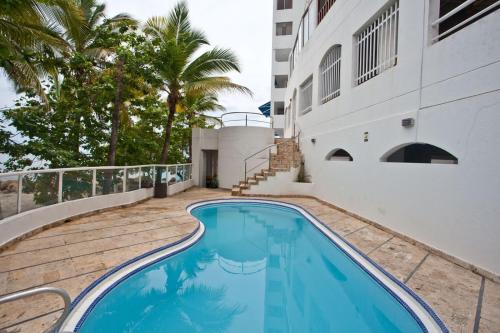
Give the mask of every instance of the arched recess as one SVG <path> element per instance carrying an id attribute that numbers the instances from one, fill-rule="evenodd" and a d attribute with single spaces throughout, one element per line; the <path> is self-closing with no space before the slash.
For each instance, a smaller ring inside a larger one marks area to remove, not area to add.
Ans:
<path id="1" fill-rule="evenodd" d="M 353 161 L 353 157 L 346 150 L 339 148 L 338 148 L 331 151 L 327 154 L 326 159 L 328 161 L 348 161 L 352 162 Z"/>
<path id="2" fill-rule="evenodd" d="M 416 163 L 439 164 L 458 164 L 458 158 L 447 151 L 431 144 L 423 143 L 405 143 L 407 144 L 400 145 L 390 150 L 381 157 L 381 162 L 404 163 Z"/>

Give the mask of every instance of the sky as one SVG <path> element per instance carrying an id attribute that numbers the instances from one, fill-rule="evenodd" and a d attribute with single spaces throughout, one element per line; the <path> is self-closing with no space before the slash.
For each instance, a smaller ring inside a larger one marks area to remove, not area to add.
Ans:
<path id="1" fill-rule="evenodd" d="M 250 1 L 234 0 L 187 0 L 190 11 L 192 25 L 205 32 L 211 45 L 231 49 L 236 53 L 239 58 L 242 69 L 242 73 L 234 73 L 230 75 L 234 82 L 244 85 L 251 89 L 254 94 L 253 98 L 243 95 L 226 94 L 220 95 L 219 101 L 226 107 L 227 112 L 243 111 L 248 112 L 258 112 L 257 107 L 270 100 L 272 39 L 272 0 L 254 0 Z M 152 16 L 158 16 L 167 15 L 170 9 L 176 4 L 177 0 L 103 0 L 106 4 L 108 17 L 124 12 L 143 22 Z M 0 77 L 0 108 L 12 106 L 16 97 L 12 86 L 4 77 Z"/>

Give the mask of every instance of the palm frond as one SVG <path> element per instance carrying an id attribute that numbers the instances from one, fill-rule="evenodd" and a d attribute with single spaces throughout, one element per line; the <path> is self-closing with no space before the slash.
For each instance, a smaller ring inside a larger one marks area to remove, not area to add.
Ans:
<path id="1" fill-rule="evenodd" d="M 244 86 L 234 83 L 230 78 L 226 77 L 207 77 L 190 83 L 190 89 L 196 92 L 196 93 L 215 94 L 222 92 L 235 92 L 245 94 L 253 98 L 253 92 L 248 88 Z"/>

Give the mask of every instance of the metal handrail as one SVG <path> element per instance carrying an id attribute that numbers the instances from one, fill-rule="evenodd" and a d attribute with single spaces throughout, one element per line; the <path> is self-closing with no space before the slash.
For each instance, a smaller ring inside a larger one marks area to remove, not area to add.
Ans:
<path id="1" fill-rule="evenodd" d="M 0 304 L 6 303 L 18 300 L 24 298 L 40 294 L 49 293 L 55 294 L 59 296 L 63 299 L 64 303 L 64 307 L 62 315 L 58 319 L 46 332 L 54 333 L 58 332 L 59 329 L 68 315 L 70 311 L 71 299 L 68 293 L 64 290 L 59 288 L 51 287 L 40 287 L 32 289 L 18 292 L 14 293 L 4 296 L 0 297 Z"/>
<path id="2" fill-rule="evenodd" d="M 272 148 L 273 148 L 283 144 L 287 142 L 286 141 L 284 142 L 280 142 L 269 145 L 252 154 L 248 156 L 244 159 L 244 179 L 246 182 L 248 172 L 249 172 L 255 169 L 263 164 L 267 161 L 271 162 Z M 267 157 L 262 157 L 265 161 L 252 168 L 248 170 L 247 165 L 249 160 L 262 153 L 266 151 L 267 150 L 268 152 Z M 298 145 L 300 145 L 300 137 L 301 131 L 299 131 L 298 134 L 294 135 L 289 139 L 296 140 L 297 140 Z"/>
<path id="3" fill-rule="evenodd" d="M 143 165 L 121 166 L 107 166 L 85 167 L 62 168 L 46 169 L 37 169 L 0 173 L 0 177 L 11 176 L 25 175 L 35 173 L 51 173 L 62 172 L 81 171 L 104 170 L 129 169 L 143 168 L 152 167 L 163 167 L 184 166 L 188 166 L 193 164 L 187 163 L 185 164 L 155 164 Z"/>
<path id="4" fill-rule="evenodd" d="M 247 118 L 250 114 L 252 116 L 267 117 L 262 114 L 263 113 L 249 112 L 228 112 L 223 114 L 220 117 L 221 126 L 224 127 L 224 123 L 233 122 L 237 122 L 235 121 L 241 122 L 245 121 L 245 127 L 248 127 L 249 122 L 268 124 L 271 129 L 274 125 L 273 121 L 273 117 L 269 117 L 268 121 L 252 119 Z M 224 117 L 226 117 L 229 115 L 235 115 L 238 114 L 244 114 L 245 116 L 244 118 L 224 120 Z"/>
<path id="5" fill-rule="evenodd" d="M 7 181 L 11 181 L 17 183 L 17 206 L 14 214 L 10 214 L 6 216 L 0 215 L 0 221 L 6 218 L 23 212 L 22 205 L 23 185 L 25 178 L 30 175 L 49 174 L 57 175 L 54 187 L 54 195 L 57 190 L 57 203 L 74 200 L 79 198 L 64 200 L 64 184 L 63 179 L 73 172 L 85 172 L 89 179 L 81 182 L 86 184 L 90 183 L 90 190 L 87 195 L 94 198 L 97 194 L 98 182 L 98 171 L 104 171 L 104 173 L 112 173 L 107 171 L 118 171 L 123 172 L 120 182 L 122 187 L 120 191 L 125 193 L 134 190 L 153 187 L 156 185 L 156 175 L 161 174 L 160 170 L 164 169 L 169 171 L 175 168 L 175 174 L 181 173 L 183 176 L 179 182 L 188 181 L 192 179 L 192 164 L 156 164 L 128 166 L 110 166 L 69 168 L 47 169 L 20 171 L 4 173 L 0 173 L 0 179 Z M 129 187 L 130 182 L 136 182 L 139 188 Z M 147 178 L 152 178 L 152 182 L 143 182 Z M 118 193 L 118 191 L 114 191 L 110 193 L 103 193 L 103 195 Z"/>

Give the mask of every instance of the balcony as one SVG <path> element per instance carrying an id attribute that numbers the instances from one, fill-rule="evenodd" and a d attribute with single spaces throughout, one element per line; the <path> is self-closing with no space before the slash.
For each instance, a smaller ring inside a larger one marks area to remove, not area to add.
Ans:
<path id="1" fill-rule="evenodd" d="M 321 22 L 333 5 L 336 1 L 337 0 L 318 0 L 318 18 L 317 20 L 318 24 Z"/>

